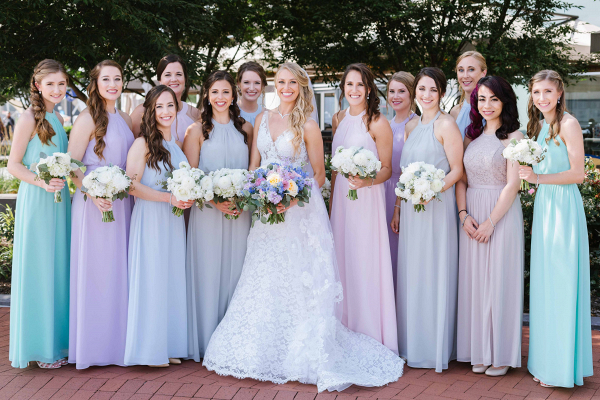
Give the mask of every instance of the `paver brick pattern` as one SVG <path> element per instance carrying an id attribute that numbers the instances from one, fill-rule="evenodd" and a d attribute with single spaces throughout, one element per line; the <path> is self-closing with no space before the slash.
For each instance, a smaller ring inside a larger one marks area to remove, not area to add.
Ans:
<path id="1" fill-rule="evenodd" d="M 325 392 L 318 395 L 316 386 L 291 382 L 281 385 L 249 379 L 240 380 L 232 377 L 223 377 L 209 371 L 200 364 L 190 360 L 165 368 L 152 368 L 144 366 L 124 367 L 113 366 L 103 367 L 92 367 L 85 370 L 76 370 L 73 364 L 54 370 L 43 370 L 34 365 L 24 369 L 12 368 L 8 359 L 9 345 L 9 308 L 0 308 L 0 400 L 195 400 L 209 399 L 226 400 L 312 400 L 439 399 L 443 400 L 454 399 L 474 400 L 495 399 L 591 399 L 600 400 L 600 376 L 585 378 L 585 386 L 566 389 L 562 388 L 544 388 L 533 382 L 532 377 L 526 370 L 529 328 L 523 328 L 522 367 L 510 370 L 506 376 L 495 378 L 472 373 L 470 365 L 465 363 L 451 362 L 448 370 L 440 374 L 428 369 L 413 369 L 405 366 L 404 375 L 398 381 L 381 388 L 373 388 L 353 386 L 341 392 Z M 600 367 L 600 332 L 593 331 L 594 368 Z"/>

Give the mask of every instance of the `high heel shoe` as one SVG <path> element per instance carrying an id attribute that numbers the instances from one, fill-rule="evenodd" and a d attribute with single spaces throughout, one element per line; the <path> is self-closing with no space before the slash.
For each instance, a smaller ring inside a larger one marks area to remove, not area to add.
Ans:
<path id="1" fill-rule="evenodd" d="M 509 366 L 501 367 L 494 367 L 492 366 L 485 371 L 486 376 L 501 376 L 506 375 L 510 367 Z"/>

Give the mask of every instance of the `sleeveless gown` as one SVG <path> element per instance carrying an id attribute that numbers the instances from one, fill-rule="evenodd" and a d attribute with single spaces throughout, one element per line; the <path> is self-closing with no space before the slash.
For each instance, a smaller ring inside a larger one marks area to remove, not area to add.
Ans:
<path id="1" fill-rule="evenodd" d="M 293 207 L 286 212 L 285 222 L 273 225 L 263 224 L 259 221 L 250 230 L 247 253 L 239 282 L 227 312 L 211 338 L 203 362 L 204 366 L 222 375 L 282 383 L 293 381 L 317 385 L 318 390 L 342 390 L 353 384 L 364 386 L 380 386 L 396 380 L 402 375 L 403 361 L 392 352 L 370 337 L 352 332 L 342 325 L 336 315 L 336 305 L 341 301 L 342 289 L 335 271 L 335 256 L 331 231 L 322 197 L 318 195 L 318 186 L 313 184 L 311 201 L 303 207 Z M 257 144 L 263 166 L 270 163 L 287 161 L 297 167 L 309 162 L 304 141 L 296 154 L 292 143 L 293 135 L 288 129 L 273 141 L 269 132 L 267 111 L 263 116 L 257 138 Z"/>
<path id="2" fill-rule="evenodd" d="M 512 205 L 502 218 L 494 222 L 496 226 L 488 243 L 481 243 L 469 238 L 461 227 L 459 235 L 459 281 L 457 337 L 457 359 L 475 365 L 509 366 L 516 368 L 521 366 L 522 308 L 523 300 L 523 260 L 524 249 L 523 220 L 520 198 L 518 194 Z M 464 157 L 464 164 L 468 180 L 468 187 L 466 195 L 468 213 L 480 224 L 489 218 L 507 182 L 507 160 L 501 155 L 506 146 L 494 135 L 482 134 L 468 145 Z"/>
<path id="3" fill-rule="evenodd" d="M 396 199 L 395 189 L 401 174 L 400 160 L 404 143 L 404 136 L 406 123 L 412 119 L 415 114 L 411 113 L 407 119 L 399 123 L 393 119 L 389 122 L 393 133 L 392 176 L 383 183 L 385 189 L 386 211 L 386 220 L 388 231 L 392 264 L 392 274 L 394 282 L 394 290 L 397 286 L 396 278 L 397 274 L 398 234 L 393 231 L 390 224 L 393 216 Z"/>
<path id="4" fill-rule="evenodd" d="M 184 219 L 172 214 L 170 203 L 152 201 L 136 198 L 131 220 L 128 257 L 129 289 L 129 300 L 125 354 L 125 365 L 158 365 L 168 363 L 168 358 L 185 358 L 187 354 L 187 318 L 185 261 L 186 243 Z M 169 166 L 161 165 L 161 170 L 157 171 L 146 164 L 141 183 L 157 191 L 164 191 L 158 182 L 166 179 L 164 175 Z M 176 137 L 172 136 L 171 141 L 163 140 L 163 145 L 171 153 L 171 162 L 174 168 L 178 168 L 180 161 L 188 161 L 176 142 Z"/>
<path id="5" fill-rule="evenodd" d="M 528 368 L 531 373 L 545 383 L 554 386 L 571 387 L 584 384 L 583 377 L 593 376 L 593 365 L 590 306 L 590 274 L 588 234 L 585 213 L 581 196 L 576 184 L 555 185 L 541 184 L 537 190 L 535 198 L 532 232 L 530 272 L 530 330 Z M 544 160 L 534 167 L 534 173 L 553 174 L 568 170 L 570 166 L 566 145 L 558 135 L 559 147 L 551 140 L 546 144 L 549 126 L 545 121 L 537 140 L 542 147 L 548 149 Z"/>
<path id="6" fill-rule="evenodd" d="M 183 143 L 184 138 L 187 128 L 195 122 L 195 121 L 189 114 L 191 106 L 183 100 L 181 110 L 177 114 L 176 122 L 171 125 L 171 132 L 179 143 Z"/>
<path id="7" fill-rule="evenodd" d="M 470 114 L 471 106 L 467 98 L 463 103 L 460 110 L 459 114 L 456 119 L 457 124 L 461 133 L 463 140 L 464 140 L 466 132 L 466 128 L 471 124 Z M 485 119 L 483 122 L 485 126 Z"/>
<path id="8" fill-rule="evenodd" d="M 235 220 L 226 219 L 223 213 L 214 207 L 201 210 L 197 207 L 192 208 L 188 232 L 187 258 L 186 262 L 188 307 L 188 357 L 198 362 L 203 357 L 210 338 L 225 314 L 230 303 L 241 273 L 246 253 L 246 244 L 251 222 L 251 214 L 245 211 Z M 200 155 L 199 166 L 206 174 L 222 168 L 247 169 L 249 161 L 249 151 L 242 135 L 235 127 L 232 121 L 227 124 L 220 124 L 213 119 L 213 129 L 209 135 L 209 139 L 204 141 Z"/>
<path id="9" fill-rule="evenodd" d="M 127 276 L 127 251 L 132 204 L 132 197 L 113 202 L 114 222 L 104 223 L 100 212 L 91 199 L 84 200 L 83 195 L 78 188 L 73 198 L 71 250 L 71 274 L 69 363 L 76 363 L 77 369 L 83 369 L 93 365 L 124 365 L 124 357 L 127 322 L 128 295 Z M 97 168 L 111 164 L 125 169 L 128 151 L 134 140 L 133 133 L 117 110 L 114 114 L 108 113 L 109 122 L 104 140 L 106 144 L 101 161 L 94 152 L 95 138 L 90 141 L 82 161 L 87 166 L 86 175 Z"/>
<path id="10" fill-rule="evenodd" d="M 351 330 L 370 336 L 398 354 L 396 312 L 388 231 L 386 227 L 385 190 L 383 183 L 358 189 L 358 199 L 353 201 L 346 198 L 349 188 L 348 179 L 337 173 L 331 208 L 331 224 L 333 231 L 337 259 L 340 267 L 340 276 L 344 291 L 342 323 Z M 345 116 L 341 121 L 333 138 L 332 148 L 360 146 L 371 151 L 378 157 L 377 148 L 363 121 L 365 111 L 353 117 L 347 110 Z"/>
<path id="11" fill-rule="evenodd" d="M 240 116 L 242 117 L 253 126 L 254 126 L 256 117 L 262 112 L 263 108 L 259 105 L 256 111 L 252 113 L 247 112 L 243 110 L 240 107 Z"/>
<path id="12" fill-rule="evenodd" d="M 458 271 L 458 249 L 456 204 L 453 186 L 441 194 L 441 201 L 434 200 L 427 204 L 424 212 L 417 213 L 411 202 L 403 202 L 401 206 L 399 232 L 397 307 L 399 346 L 400 355 L 407 358 L 407 363 L 410 367 L 423 368 L 435 368 L 436 373 L 448 368 L 448 362 L 456 357 L 456 322 Z M 404 146 L 400 165 L 404 167 L 413 162 L 422 161 L 448 173 L 450 168 L 443 146 L 436 138 L 434 132 L 434 123 L 440 115 L 439 111 L 435 118 L 427 124 L 422 124 L 420 118 L 418 125 L 411 133 Z"/>
<path id="13" fill-rule="evenodd" d="M 69 334 L 69 262 L 71 219 L 71 205 L 69 191 L 67 184 L 62 190 L 62 203 L 54 203 L 54 194 L 46 191 L 40 187 L 21 182 L 18 193 L 15 217 L 11 293 L 9 356 L 12 366 L 16 368 L 26 368 L 30 360 L 51 363 L 68 356 Z M 50 123 L 55 133 L 48 145 L 43 145 L 36 134 L 29 142 L 22 162 L 28 168 L 39 161 L 41 152 L 51 156 L 54 152 L 67 152 L 67 137 L 62 125 L 55 114 L 46 112 L 46 118 Z"/>

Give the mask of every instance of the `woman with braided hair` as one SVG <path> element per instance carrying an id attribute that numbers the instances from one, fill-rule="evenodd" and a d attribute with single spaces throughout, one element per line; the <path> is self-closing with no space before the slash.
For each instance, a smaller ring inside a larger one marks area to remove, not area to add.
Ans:
<path id="1" fill-rule="evenodd" d="M 34 70 L 30 86 L 30 97 L 31 105 L 22 115 L 16 126 L 7 170 L 21 181 L 16 208 L 12 271 L 9 358 L 13 367 L 26 368 L 30 361 L 37 361 L 40 368 L 58 368 L 65 364 L 68 353 L 69 329 L 69 275 L 70 201 L 54 203 L 54 192 L 61 191 L 63 198 L 69 198 L 69 192 L 64 180 L 55 178 L 46 183 L 42 180 L 36 180 L 36 174 L 29 169 L 31 165 L 38 162 L 42 153 L 67 152 L 67 138 L 60 115 L 53 112 L 54 107 L 66 96 L 68 78 L 64 67 L 57 61 L 47 59 L 40 62 Z"/>

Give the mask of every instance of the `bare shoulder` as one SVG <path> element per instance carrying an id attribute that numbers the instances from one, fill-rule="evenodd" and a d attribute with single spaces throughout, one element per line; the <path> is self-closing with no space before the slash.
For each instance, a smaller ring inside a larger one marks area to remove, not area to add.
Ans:
<path id="1" fill-rule="evenodd" d="M 132 128 L 132 120 L 130 116 L 126 113 L 120 110 L 117 110 L 121 116 L 125 121 L 128 125 L 131 130 Z"/>
<path id="2" fill-rule="evenodd" d="M 451 110 L 449 114 L 451 116 L 455 119 L 457 118 L 460 112 L 462 104 L 456 104 Z"/>
<path id="3" fill-rule="evenodd" d="M 29 123 L 35 124 L 35 116 L 33 111 L 31 108 L 27 108 L 21 115 L 18 120 L 18 123 L 20 123 L 31 124 Z"/>
<path id="4" fill-rule="evenodd" d="M 565 114 L 561 122 L 561 131 L 564 129 L 569 131 L 582 133 L 581 127 L 578 120 L 576 118 L 569 114 Z"/>
<path id="5" fill-rule="evenodd" d="M 135 108 L 131 114 L 131 116 L 139 116 L 143 115 L 144 111 L 144 107 L 142 103 Z"/>
<path id="6" fill-rule="evenodd" d="M 524 136 L 522 132 L 518 130 L 516 130 L 508 135 L 508 138 L 507 138 L 509 141 L 513 139 L 518 140 L 524 139 Z"/>
<path id="7" fill-rule="evenodd" d="M 200 110 L 194 106 L 193 106 L 188 103 L 188 115 L 195 121 L 196 121 L 200 118 L 201 114 Z"/>
<path id="8" fill-rule="evenodd" d="M 310 119 L 303 125 L 304 131 L 304 135 L 305 139 L 308 138 L 314 138 L 318 137 L 320 140 L 321 136 L 321 132 L 319 126 L 315 120 L 311 119 Z"/>
<path id="9" fill-rule="evenodd" d="M 457 127 L 456 121 L 455 120 L 450 114 L 442 113 L 439 117 L 437 121 L 435 123 L 436 126 L 440 128 L 444 128 Z"/>
<path id="10" fill-rule="evenodd" d="M 340 122 L 344 119 L 346 112 L 346 110 L 341 110 L 334 114 L 333 119 L 338 123 L 336 124 L 342 123 Z"/>
<path id="11" fill-rule="evenodd" d="M 416 116 L 416 118 L 412 118 L 411 120 L 406 123 L 405 130 L 406 133 L 410 133 L 411 131 L 415 129 L 419 122 L 420 118 L 419 116 Z"/>
<path id="12" fill-rule="evenodd" d="M 243 124 L 242 129 L 248 134 L 252 134 L 253 130 L 253 127 L 251 123 L 247 121 Z"/>
<path id="13" fill-rule="evenodd" d="M 198 135 L 198 136 L 202 134 L 202 122 L 203 121 L 199 120 L 189 126 L 186 130 L 185 136 L 193 136 L 191 137 Z"/>
<path id="14" fill-rule="evenodd" d="M 386 127 L 390 127 L 390 124 L 388 120 L 381 114 L 378 115 L 378 116 L 371 121 L 371 125 L 370 126 L 371 130 L 378 130 Z"/>
<path id="15" fill-rule="evenodd" d="M 144 137 L 139 137 L 134 140 L 134 141 L 129 151 L 131 154 L 138 155 L 144 155 L 147 151 L 147 145 L 146 141 Z"/>
<path id="16" fill-rule="evenodd" d="M 64 120 L 63 118 L 58 112 L 54 111 L 54 114 L 57 118 L 61 124 L 62 125 L 64 125 Z"/>
<path id="17" fill-rule="evenodd" d="M 263 117 L 266 116 L 264 115 L 270 111 L 267 109 L 263 109 L 263 111 L 262 111 L 257 115 L 255 119 L 254 126 L 260 125 L 261 122 Z"/>

